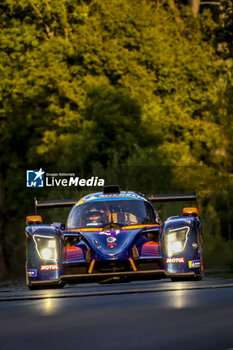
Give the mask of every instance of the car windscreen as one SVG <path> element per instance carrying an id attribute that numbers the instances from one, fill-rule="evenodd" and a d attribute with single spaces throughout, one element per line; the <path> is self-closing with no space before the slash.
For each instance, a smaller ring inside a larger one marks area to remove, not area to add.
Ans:
<path id="1" fill-rule="evenodd" d="M 84 228 L 98 227 L 102 227 L 110 223 L 124 225 L 152 224 L 156 223 L 156 216 L 155 212 L 152 207 L 148 202 L 141 200 L 111 200 L 107 201 L 103 201 L 87 202 L 77 206 L 73 207 L 70 213 L 67 224 L 67 229 Z"/>

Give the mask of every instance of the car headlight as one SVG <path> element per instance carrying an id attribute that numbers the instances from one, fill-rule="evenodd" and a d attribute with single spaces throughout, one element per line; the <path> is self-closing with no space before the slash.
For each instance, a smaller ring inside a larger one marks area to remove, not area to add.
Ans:
<path id="1" fill-rule="evenodd" d="M 57 261 L 57 243 L 58 245 L 57 240 L 54 236 L 35 235 L 34 234 L 33 239 L 35 243 L 37 252 L 40 258 L 47 261 Z"/>
<path id="2" fill-rule="evenodd" d="M 190 230 L 190 226 L 184 226 L 186 227 L 182 227 L 174 229 L 169 229 L 167 233 L 166 233 L 164 237 L 165 249 L 167 255 L 170 256 L 178 253 L 184 250 L 187 240 L 188 234 Z"/>

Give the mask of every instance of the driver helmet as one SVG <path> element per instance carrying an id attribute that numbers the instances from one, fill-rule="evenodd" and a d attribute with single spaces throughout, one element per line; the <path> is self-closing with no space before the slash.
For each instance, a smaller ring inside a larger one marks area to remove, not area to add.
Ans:
<path id="1" fill-rule="evenodd" d="M 102 224 L 106 222 L 106 217 L 105 212 L 106 211 L 93 208 L 85 215 L 85 220 L 84 218 L 86 225 L 90 224 L 88 225 Z"/>

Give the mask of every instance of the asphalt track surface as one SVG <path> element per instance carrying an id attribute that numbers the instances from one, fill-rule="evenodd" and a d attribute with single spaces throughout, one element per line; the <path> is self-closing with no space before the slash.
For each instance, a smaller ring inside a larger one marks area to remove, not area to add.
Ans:
<path id="1" fill-rule="evenodd" d="M 16 349 L 21 350 L 53 349 L 72 350 L 86 349 L 90 350 L 155 349 L 221 349 L 228 350 L 233 349 L 233 279 L 206 277 L 200 282 L 169 282 L 171 280 L 147 281 L 101 285 L 93 284 L 67 285 L 63 290 L 49 290 L 29 291 L 23 282 L 0 284 L 0 350 Z"/>

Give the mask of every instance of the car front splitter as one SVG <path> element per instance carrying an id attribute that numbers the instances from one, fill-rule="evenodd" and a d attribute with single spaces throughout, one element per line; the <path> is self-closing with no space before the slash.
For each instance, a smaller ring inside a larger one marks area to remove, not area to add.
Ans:
<path id="1" fill-rule="evenodd" d="M 31 281 L 29 285 L 40 285 L 44 284 L 49 285 L 56 285 L 65 282 L 69 283 L 70 282 L 76 282 L 74 281 L 81 282 L 97 282 L 101 280 L 106 279 L 117 277 L 122 278 L 127 277 L 130 279 L 139 279 L 147 277 L 158 277 L 171 278 L 173 277 L 180 278 L 197 276 L 194 272 L 182 273 L 170 273 L 164 270 L 149 270 L 147 271 L 136 271 L 116 272 L 102 273 L 80 274 L 72 274 L 60 276 L 60 278 L 52 280 L 35 281 Z"/>

